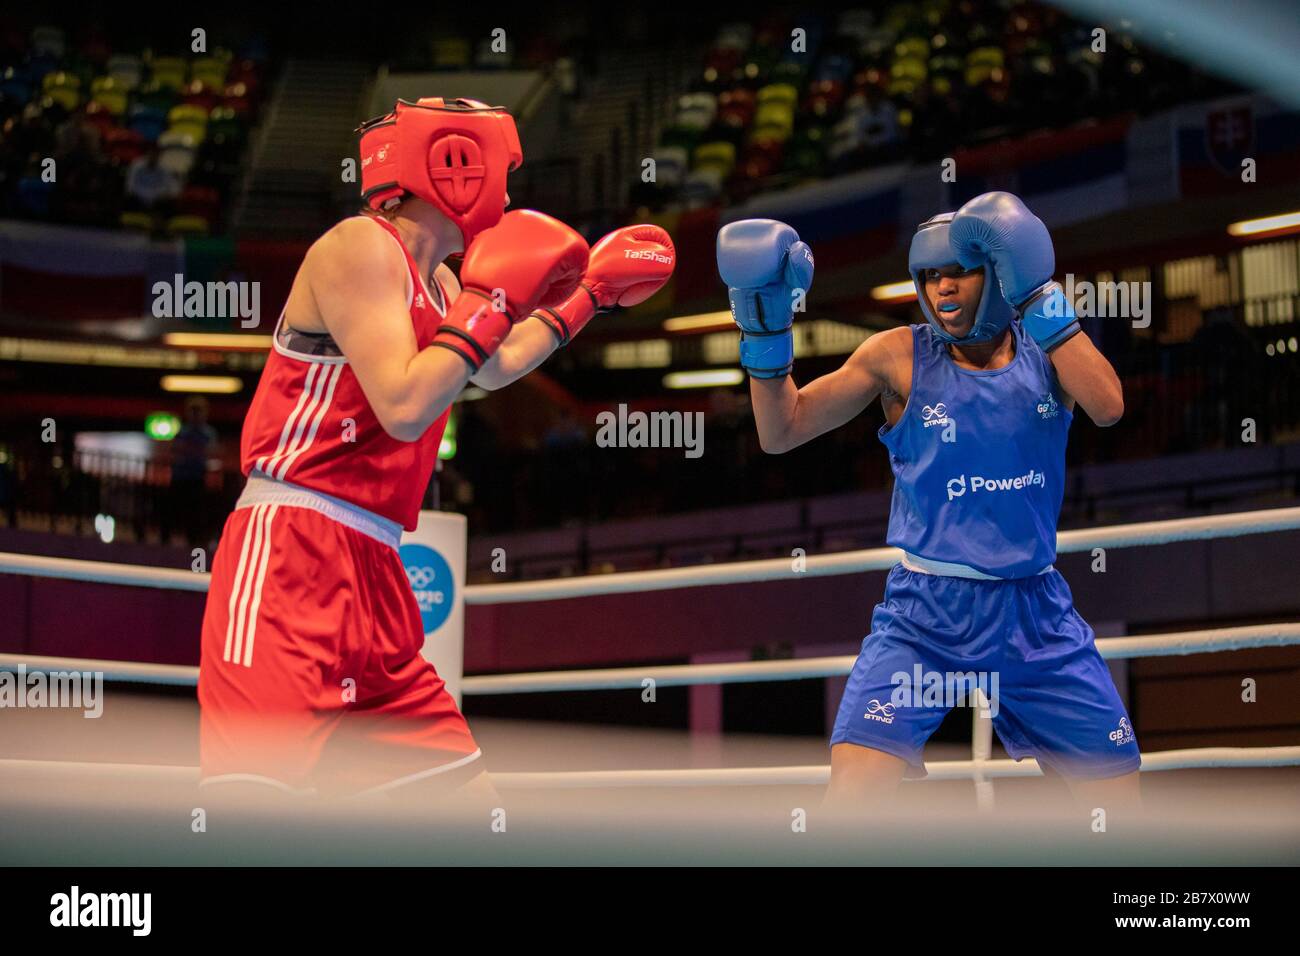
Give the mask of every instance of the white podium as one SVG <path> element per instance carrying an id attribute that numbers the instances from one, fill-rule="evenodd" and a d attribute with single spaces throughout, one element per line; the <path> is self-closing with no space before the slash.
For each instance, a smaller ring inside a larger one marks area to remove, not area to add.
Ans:
<path id="1" fill-rule="evenodd" d="M 420 608 L 425 634 L 423 656 L 433 664 L 459 707 L 461 703 L 461 685 L 463 673 L 464 601 L 467 555 L 467 521 L 463 515 L 425 510 L 420 512 L 417 530 L 403 534 L 400 546 L 400 556 Z"/>

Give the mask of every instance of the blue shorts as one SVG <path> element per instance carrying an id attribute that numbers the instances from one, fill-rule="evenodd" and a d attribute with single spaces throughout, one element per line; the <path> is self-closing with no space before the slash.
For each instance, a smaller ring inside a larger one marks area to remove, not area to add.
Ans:
<path id="1" fill-rule="evenodd" d="M 1139 768 L 1141 760 L 1133 729 L 1107 667 L 1096 648 L 1092 630 L 1074 609 L 1067 584 L 1055 569 L 1029 578 L 989 581 L 924 574 L 896 565 L 888 575 L 884 601 L 874 609 L 871 634 L 865 639 L 843 695 L 830 744 L 851 743 L 897 755 L 909 763 L 908 776 L 925 776 L 921 750 L 954 704 L 962 703 L 962 688 L 979 685 L 991 702 L 994 730 L 1013 759 L 1030 756 L 1063 774 L 1081 779 L 1119 776 Z"/>

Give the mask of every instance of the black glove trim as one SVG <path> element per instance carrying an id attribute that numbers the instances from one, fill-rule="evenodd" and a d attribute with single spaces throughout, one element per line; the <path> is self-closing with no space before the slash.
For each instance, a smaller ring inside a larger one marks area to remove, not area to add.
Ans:
<path id="1" fill-rule="evenodd" d="M 788 365 L 783 368 L 777 369 L 758 369 L 745 367 L 751 378 L 768 379 L 773 379 L 788 376 L 792 371 L 792 365 Z"/>
<path id="2" fill-rule="evenodd" d="M 479 357 L 479 367 L 490 358 L 490 354 L 476 341 L 469 334 L 458 328 L 450 326 L 442 326 L 437 330 L 432 344 L 459 351 L 454 345 L 438 342 L 438 336 L 447 335 L 454 336 L 469 344 L 474 351 Z"/>
<path id="3" fill-rule="evenodd" d="M 568 344 L 572 337 L 567 324 L 555 309 L 548 307 L 542 307 L 532 313 L 544 322 L 556 337 L 558 342 L 557 347 L 562 347 Z"/>
<path id="4" fill-rule="evenodd" d="M 1050 279 L 1034 291 L 1017 306 L 1014 306 L 1016 312 L 1022 315 L 1038 300 L 1046 296 L 1052 292 L 1054 287 L 1059 289 L 1059 284 Z"/>
<path id="5" fill-rule="evenodd" d="M 1077 319 L 1070 325 L 1063 328 L 1063 333 L 1050 344 L 1043 352 L 1049 354 L 1054 351 L 1067 341 L 1071 339 L 1076 335 L 1082 332 L 1081 326 Z"/>
<path id="6" fill-rule="evenodd" d="M 433 347 L 439 347 L 451 351 L 460 357 L 469 367 L 471 374 L 475 373 L 482 367 L 475 365 L 469 356 L 461 349 L 452 343 L 440 342 L 435 340 L 429 344 Z"/>

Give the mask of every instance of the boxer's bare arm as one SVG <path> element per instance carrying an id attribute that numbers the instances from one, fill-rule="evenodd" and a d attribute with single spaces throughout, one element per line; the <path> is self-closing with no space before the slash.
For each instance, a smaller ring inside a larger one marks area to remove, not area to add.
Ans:
<path id="1" fill-rule="evenodd" d="M 776 454 L 792 449 L 851 420 L 887 388 L 906 399 L 907 375 L 912 363 L 912 331 L 909 326 L 875 334 L 862 343 L 839 369 L 798 388 L 790 377 L 774 380 L 751 379 L 751 397 L 761 445 L 766 452 Z"/>
<path id="2" fill-rule="evenodd" d="M 472 383 L 488 390 L 503 388 L 527 374 L 544 362 L 558 348 L 555 336 L 541 320 L 531 317 L 514 326 L 499 348 L 470 379 Z M 441 285 L 450 303 L 460 293 L 460 285 L 453 272 L 445 265 L 440 265 L 435 272 L 435 276 Z"/>
<path id="3" fill-rule="evenodd" d="M 531 316 L 514 326 L 496 353 L 474 374 L 472 381 L 477 385 L 489 390 L 505 387 L 530 372 L 544 362 L 557 348 L 556 336 L 544 322 Z"/>
<path id="4" fill-rule="evenodd" d="M 380 423 L 391 436 L 402 441 L 416 441 L 454 400 L 468 380 L 470 371 L 464 360 L 449 350 L 431 347 L 419 351 L 406 300 L 407 266 L 399 249 L 383 231 L 357 217 L 342 222 L 311 247 L 303 266 L 317 311 L 326 329 L 347 358 Z"/>
<path id="5" fill-rule="evenodd" d="M 1124 411 L 1122 385 L 1112 366 L 1084 333 L 1078 333 L 1050 352 L 1049 357 L 1056 371 L 1058 379 L 1070 406 L 1076 401 L 1099 427 L 1107 427 L 1119 421 Z"/>

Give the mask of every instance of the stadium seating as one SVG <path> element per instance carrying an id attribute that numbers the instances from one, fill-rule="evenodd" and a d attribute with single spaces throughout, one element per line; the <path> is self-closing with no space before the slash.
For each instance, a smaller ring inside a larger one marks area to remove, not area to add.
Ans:
<path id="1" fill-rule="evenodd" d="M 690 91 L 680 97 L 673 120 L 661 133 L 658 152 L 670 174 L 635 197 L 653 209 L 739 201 L 759 191 L 897 160 L 904 150 L 911 159 L 925 159 L 948 144 L 1016 133 L 1065 122 L 1061 106 L 1103 114 L 1124 109 L 1154 109 L 1193 93 L 1184 67 L 1140 50 L 1130 37 L 1120 36 L 1106 58 L 1092 51 L 1090 29 L 1072 24 L 1055 10 L 1032 3 L 1009 5 L 979 0 L 928 0 L 892 5 L 884 14 L 852 9 L 826 23 L 809 14 L 721 26 Z M 720 141 L 736 144 L 737 160 L 721 163 Z M 678 147 L 687 150 L 689 169 L 679 167 Z M 1122 99 L 1114 94 L 1120 87 L 1132 96 Z"/>
<path id="2" fill-rule="evenodd" d="M 61 27 L 41 25 L 22 36 L 6 35 L 6 57 L 0 80 L 0 121 L 10 121 L 0 129 L 0 164 L 6 172 L 0 204 L 8 215 L 87 225 L 113 226 L 170 235 L 206 235 L 219 230 L 260 97 L 266 63 L 260 44 L 253 44 L 239 56 L 225 49 L 181 57 L 152 50 L 111 49 L 106 39 L 93 33 L 72 42 Z M 132 166 L 156 148 L 160 167 L 178 180 L 179 207 L 153 210 L 126 207 L 142 203 L 127 190 Z M 52 157 L 60 173 L 50 183 L 41 174 L 41 163 Z"/>

